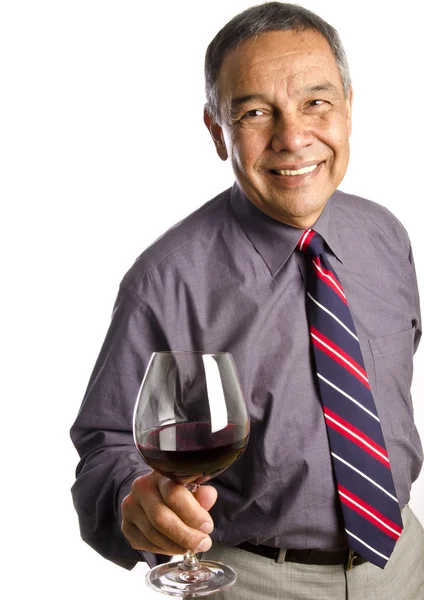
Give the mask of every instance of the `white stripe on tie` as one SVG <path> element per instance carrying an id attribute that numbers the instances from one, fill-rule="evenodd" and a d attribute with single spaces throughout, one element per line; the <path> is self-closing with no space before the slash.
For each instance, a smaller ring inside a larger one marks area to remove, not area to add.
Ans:
<path id="1" fill-rule="evenodd" d="M 327 414 L 324 413 L 324 417 L 335 423 L 341 428 L 348 432 L 351 435 L 359 440 L 365 445 L 369 447 L 373 452 L 379 455 L 385 460 L 389 463 L 389 459 L 386 456 L 376 449 L 374 447 L 361 437 L 340 423 L 338 421 Z"/>
<path id="2" fill-rule="evenodd" d="M 353 402 L 359 407 L 366 412 L 372 417 L 379 422 L 380 422 L 379 418 L 370 411 L 359 402 L 349 395 L 344 391 L 331 382 L 325 378 L 319 373 L 317 371 L 317 376 L 326 383 L 344 396 Z"/>
<path id="3" fill-rule="evenodd" d="M 359 342 L 358 338 L 342 321 L 328 309 L 324 306 L 322 305 L 314 298 L 312 296 L 308 291 L 307 294 L 309 297 L 316 305 L 327 313 L 343 327 L 355 340 Z"/>
<path id="4" fill-rule="evenodd" d="M 378 488 L 393 500 L 397 503 L 398 503 L 398 499 L 386 490 L 372 479 L 361 471 L 333 452 L 331 452 L 332 456 L 356 472 L 371 483 Z"/>
<path id="5" fill-rule="evenodd" d="M 389 560 L 389 557 L 388 557 L 374 549 L 374 548 L 370 546 L 361 539 L 346 529 L 345 528 L 346 533 L 357 540 L 358 541 L 370 550 L 374 552 L 376 554 L 387 560 Z"/>
<path id="6" fill-rule="evenodd" d="M 300 244 L 299 246 L 299 250 L 302 251 L 303 245 L 307 237 L 311 230 L 312 229 L 307 229 L 309 230 L 305 231 Z"/>
<path id="7" fill-rule="evenodd" d="M 345 498 L 350 502 L 358 507 L 363 511 L 370 515 L 373 519 L 379 522 L 382 526 L 396 534 L 399 538 L 400 534 L 400 533 L 388 525 L 373 513 L 351 498 L 350 497 L 339 490 L 339 494 Z"/>
<path id="8" fill-rule="evenodd" d="M 322 268 L 313 260 L 314 261 L 312 261 L 315 266 L 317 270 L 319 270 L 323 277 L 325 277 L 331 281 L 335 286 L 343 297 L 346 299 L 346 296 L 340 286 L 335 279 L 331 276 L 323 272 Z"/>
<path id="9" fill-rule="evenodd" d="M 310 335 L 334 354 L 337 356 L 347 364 L 354 370 L 357 372 L 360 377 L 362 377 L 369 385 L 369 382 L 366 376 L 364 376 L 362 372 L 344 357 L 324 342 L 318 337 L 315 334 L 311 333 Z"/>

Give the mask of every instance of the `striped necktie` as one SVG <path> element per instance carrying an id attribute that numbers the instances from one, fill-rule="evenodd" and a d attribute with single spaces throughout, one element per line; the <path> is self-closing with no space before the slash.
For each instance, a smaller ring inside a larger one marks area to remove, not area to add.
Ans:
<path id="1" fill-rule="evenodd" d="M 317 378 L 327 430 L 334 472 L 349 546 L 352 550 L 379 567 L 384 568 L 402 531 L 402 521 L 391 472 L 389 460 L 375 404 L 373 399 L 352 317 L 340 281 L 331 266 L 325 253 L 323 237 L 309 228 L 302 235 L 296 248 L 307 256 L 307 296 L 306 301 L 310 335 Z"/>

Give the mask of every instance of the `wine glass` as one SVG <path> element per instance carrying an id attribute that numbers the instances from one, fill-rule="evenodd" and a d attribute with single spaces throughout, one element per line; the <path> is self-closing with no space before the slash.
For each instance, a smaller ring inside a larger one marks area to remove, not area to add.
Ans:
<path id="1" fill-rule="evenodd" d="M 141 386 L 134 412 L 134 437 L 136 446 L 143 459 L 151 468 L 174 481 L 184 485 L 192 492 L 201 484 L 220 474 L 240 456 L 247 443 L 249 432 L 249 418 L 235 365 L 230 352 L 213 353 L 185 351 L 153 353 Z M 157 565 L 146 574 L 146 581 L 149 586 L 162 593 L 175 596 L 189 597 L 208 595 L 231 586 L 235 583 L 237 575 L 230 567 L 219 562 L 199 561 L 194 552 L 187 551 L 183 561 Z"/>

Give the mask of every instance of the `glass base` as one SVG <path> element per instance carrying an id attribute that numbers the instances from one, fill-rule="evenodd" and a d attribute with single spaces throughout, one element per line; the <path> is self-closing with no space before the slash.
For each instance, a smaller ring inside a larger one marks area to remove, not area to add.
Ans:
<path id="1" fill-rule="evenodd" d="M 186 598 L 191 597 L 205 596 L 229 588 L 236 582 L 237 576 L 236 572 L 230 567 L 221 563 L 213 561 L 199 561 L 200 569 L 187 570 L 179 568 L 182 563 L 178 562 L 159 565 L 150 570 L 146 575 L 146 582 L 148 586 L 164 594 Z"/>

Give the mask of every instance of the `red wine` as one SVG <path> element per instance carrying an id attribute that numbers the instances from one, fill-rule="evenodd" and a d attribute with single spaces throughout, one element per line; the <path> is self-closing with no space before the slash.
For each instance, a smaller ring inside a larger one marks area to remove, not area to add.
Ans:
<path id="1" fill-rule="evenodd" d="M 216 432 L 211 433 L 211 424 L 207 422 L 184 422 L 165 426 L 145 432 L 137 445 L 138 450 L 143 458 L 154 470 L 179 483 L 202 483 L 218 475 L 234 462 L 244 450 L 247 440 L 248 432 L 247 427 L 230 423 L 224 428 Z"/>

